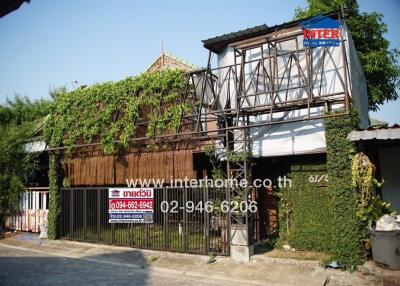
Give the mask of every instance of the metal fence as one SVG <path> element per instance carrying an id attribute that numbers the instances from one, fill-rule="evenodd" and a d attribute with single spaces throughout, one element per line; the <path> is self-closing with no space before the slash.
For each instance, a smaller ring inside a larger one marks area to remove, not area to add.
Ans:
<path id="1" fill-rule="evenodd" d="M 229 194 L 226 189 L 216 188 L 154 188 L 154 212 L 153 223 L 108 223 L 108 187 L 99 188 L 64 188 L 61 192 L 61 238 L 72 240 L 127 246 L 138 248 L 200 254 L 207 254 L 212 253 L 220 255 L 229 255 L 229 224 L 228 213 L 222 213 L 219 207 L 224 200 L 229 201 Z M 186 206 L 199 206 L 200 201 L 203 205 L 208 201 L 212 202 L 214 206 L 213 212 L 207 212 L 199 207 L 189 212 Z M 163 201 L 165 211 L 168 204 L 168 211 L 164 212 L 160 209 Z"/>

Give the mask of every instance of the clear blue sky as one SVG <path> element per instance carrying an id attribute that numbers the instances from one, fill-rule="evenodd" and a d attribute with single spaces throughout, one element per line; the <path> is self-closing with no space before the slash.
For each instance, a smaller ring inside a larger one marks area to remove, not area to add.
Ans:
<path id="1" fill-rule="evenodd" d="M 144 71 L 160 53 L 162 39 L 166 51 L 199 66 L 205 66 L 207 58 L 207 52 L 202 46 L 201 40 L 214 36 L 262 24 L 273 25 L 292 20 L 294 7 L 306 7 L 306 2 L 301 0 L 257 1 L 214 0 L 200 1 L 126 1 L 92 0 L 78 1 L 32 0 L 30 4 L 25 4 L 18 10 L 0 19 L 0 104 L 5 102 L 6 97 L 12 97 L 16 94 L 25 95 L 33 99 L 47 97 L 50 89 L 64 85 L 71 89 L 76 86 L 75 81 L 80 85 L 113 80 L 118 80 Z M 392 0 L 360 0 L 361 11 L 377 11 L 383 14 L 389 29 L 388 38 L 391 42 L 392 47 L 400 47 L 400 1 Z M 379 113 L 372 116 L 391 123 L 400 122 L 400 100 L 383 105 Z"/>

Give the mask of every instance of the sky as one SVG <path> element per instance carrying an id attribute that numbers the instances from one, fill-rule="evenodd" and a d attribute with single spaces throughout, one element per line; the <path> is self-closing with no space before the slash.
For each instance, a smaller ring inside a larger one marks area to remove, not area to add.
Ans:
<path id="1" fill-rule="evenodd" d="M 47 98 L 50 90 L 62 86 L 72 89 L 82 85 L 89 85 L 96 82 L 115 81 L 143 72 L 161 53 L 162 42 L 165 51 L 198 66 L 206 66 L 207 52 L 200 40 L 262 24 L 273 25 L 292 20 L 295 7 L 306 7 L 306 2 L 302 0 L 257 1 L 219 0 L 188 1 L 182 0 L 160 1 L 96 0 L 73 1 L 49 0 L 31 0 L 30 4 L 23 4 L 21 8 L 0 19 L 0 104 L 4 104 L 7 98 L 13 98 L 15 94 L 26 96 L 32 99 Z M 360 0 L 359 4 L 362 12 L 376 11 L 382 13 L 389 29 L 387 36 L 391 43 L 392 48 L 400 48 L 400 0 Z M 400 123 L 400 100 L 384 104 L 379 112 L 369 114 L 373 117 L 391 123 Z"/>

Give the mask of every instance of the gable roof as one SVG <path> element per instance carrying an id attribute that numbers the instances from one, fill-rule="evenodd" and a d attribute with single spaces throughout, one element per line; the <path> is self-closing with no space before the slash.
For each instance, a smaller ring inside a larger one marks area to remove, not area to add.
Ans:
<path id="1" fill-rule="evenodd" d="M 160 70 L 169 69 L 181 69 L 188 72 L 197 69 L 198 67 L 182 59 L 166 53 L 162 53 L 146 70 L 146 72 L 152 72 Z"/>

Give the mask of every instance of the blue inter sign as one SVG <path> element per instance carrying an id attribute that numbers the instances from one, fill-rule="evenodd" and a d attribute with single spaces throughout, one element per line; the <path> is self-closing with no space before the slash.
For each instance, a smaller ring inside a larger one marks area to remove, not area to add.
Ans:
<path id="1" fill-rule="evenodd" d="M 341 23 L 328 17 L 320 15 L 300 23 L 303 29 L 303 46 L 308 47 L 338 47 L 340 44 L 340 33 Z"/>

